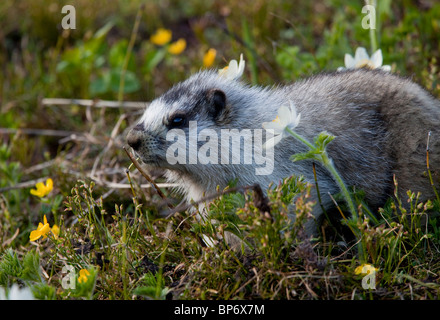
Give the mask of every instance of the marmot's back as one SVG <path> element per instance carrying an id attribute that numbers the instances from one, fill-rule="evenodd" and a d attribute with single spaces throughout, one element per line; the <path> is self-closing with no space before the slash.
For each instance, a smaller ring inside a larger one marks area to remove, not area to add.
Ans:
<path id="1" fill-rule="evenodd" d="M 428 133 L 431 132 L 430 147 L 430 167 L 438 185 L 440 181 L 440 102 L 419 86 L 407 79 L 382 71 L 361 70 L 357 70 L 318 75 L 290 86 L 291 97 L 301 113 L 303 126 L 298 132 L 310 138 L 325 130 L 338 137 L 329 145 L 329 152 L 336 166 L 349 184 L 355 185 L 364 189 L 369 200 L 377 205 L 393 192 L 392 176 L 396 175 L 401 193 L 410 190 L 423 192 L 423 198 L 432 197 L 434 193 L 426 174 L 426 148 Z"/>

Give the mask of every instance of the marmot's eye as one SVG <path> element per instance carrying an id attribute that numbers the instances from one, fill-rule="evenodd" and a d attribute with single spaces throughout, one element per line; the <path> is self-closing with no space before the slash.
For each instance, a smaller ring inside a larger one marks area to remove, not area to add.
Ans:
<path id="1" fill-rule="evenodd" d="M 184 115 L 174 115 L 169 118 L 169 122 L 168 123 L 169 127 L 174 128 L 180 127 L 186 124 L 186 119 Z"/>
<path id="2" fill-rule="evenodd" d="M 171 121 L 175 124 L 179 124 L 183 122 L 184 121 L 183 117 L 176 117 Z"/>

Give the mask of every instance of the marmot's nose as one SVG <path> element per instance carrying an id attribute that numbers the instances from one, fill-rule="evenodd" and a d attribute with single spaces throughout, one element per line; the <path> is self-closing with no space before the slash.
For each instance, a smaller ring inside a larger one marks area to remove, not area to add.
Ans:
<path id="1" fill-rule="evenodd" d="M 131 129 L 128 134 L 127 137 L 127 142 L 133 149 L 137 151 L 139 148 L 141 144 L 142 140 L 142 132 L 143 128 L 141 124 L 138 124 L 138 125 Z"/>

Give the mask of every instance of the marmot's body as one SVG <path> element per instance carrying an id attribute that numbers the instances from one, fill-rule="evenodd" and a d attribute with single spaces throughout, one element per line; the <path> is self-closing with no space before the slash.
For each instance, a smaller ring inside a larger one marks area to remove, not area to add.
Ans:
<path id="1" fill-rule="evenodd" d="M 353 186 L 364 191 L 367 203 L 372 207 L 382 206 L 393 191 L 393 174 L 397 179 L 402 196 L 408 189 L 416 192 L 420 191 L 425 199 L 433 196 L 433 191 L 426 173 L 426 147 L 428 134 L 431 130 L 430 149 L 430 165 L 437 187 L 439 182 L 440 168 L 440 103 L 418 85 L 408 80 L 383 71 L 358 70 L 321 74 L 287 86 L 270 88 L 252 87 L 235 80 L 228 80 L 213 71 L 201 72 L 178 84 L 151 103 L 135 128 L 129 132 L 128 141 L 147 165 L 164 169 L 166 177 L 172 182 L 177 182 L 188 200 L 199 200 L 204 194 L 214 193 L 218 184 L 222 189 L 232 180 L 238 178 L 238 185 L 260 184 L 263 189 L 269 185 L 293 174 L 304 176 L 305 180 L 314 183 L 313 171 L 310 161 L 293 162 L 288 158 L 293 154 L 306 151 L 306 147 L 289 136 L 275 146 L 273 173 L 268 175 L 255 175 L 255 164 L 170 164 L 166 157 L 167 150 L 175 141 L 166 141 L 166 135 L 169 130 L 177 128 L 188 134 L 188 121 L 197 121 L 198 131 L 208 128 L 220 133 L 222 129 L 262 129 L 262 123 L 271 121 L 276 117 L 278 109 L 292 100 L 302 117 L 295 131 L 310 141 L 324 130 L 337 137 L 328 146 L 328 152 L 339 172 L 348 186 Z M 332 205 L 328 192 L 332 194 L 339 192 L 337 185 L 326 171 L 318 166 L 317 171 L 320 190 L 324 206 Z M 199 148 L 206 141 L 198 141 Z"/>

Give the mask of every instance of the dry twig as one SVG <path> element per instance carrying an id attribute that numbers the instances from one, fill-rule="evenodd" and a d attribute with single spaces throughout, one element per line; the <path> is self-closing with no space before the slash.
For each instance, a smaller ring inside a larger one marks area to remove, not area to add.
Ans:
<path id="1" fill-rule="evenodd" d="M 166 196 L 165 196 L 157 185 L 142 168 L 138 162 L 128 150 L 124 147 L 123 146 L 124 151 L 125 151 L 132 162 L 138 170 L 145 178 L 146 180 L 152 184 L 156 191 L 162 199 L 166 201 L 167 200 Z M 169 208 L 174 208 L 174 206 L 168 202 L 167 203 Z"/>

